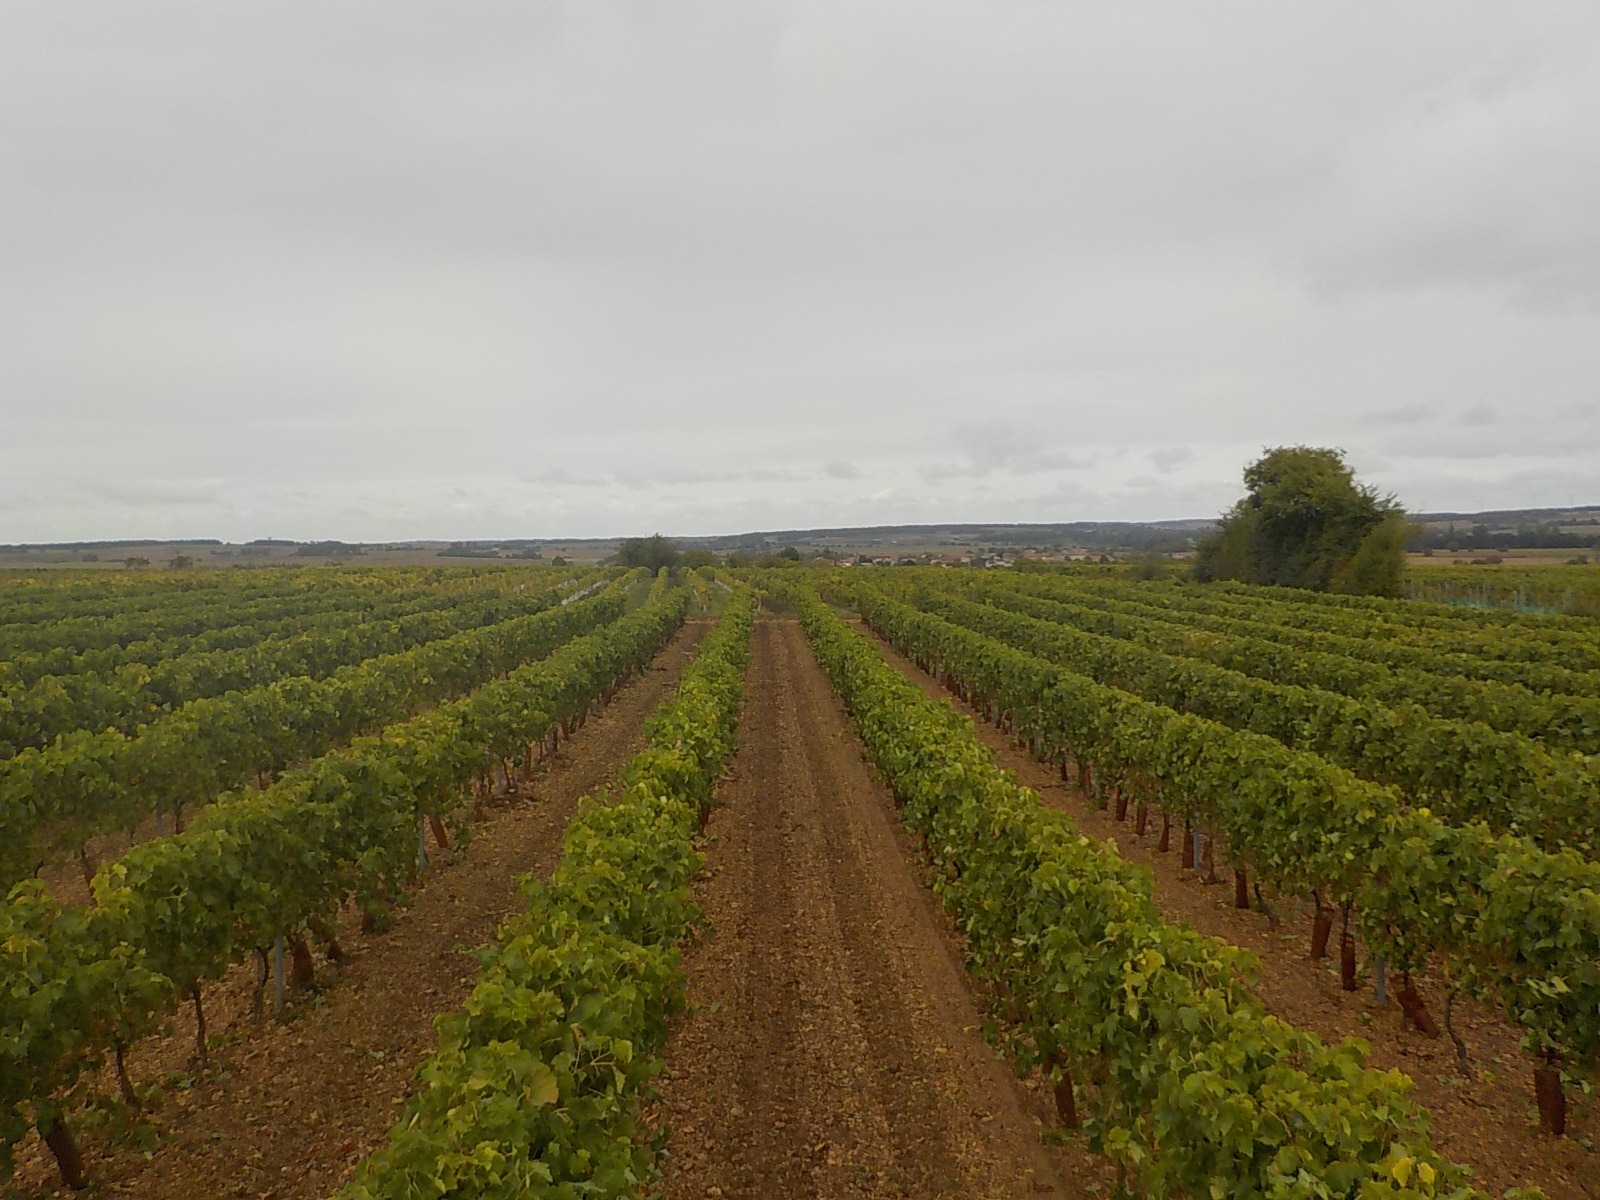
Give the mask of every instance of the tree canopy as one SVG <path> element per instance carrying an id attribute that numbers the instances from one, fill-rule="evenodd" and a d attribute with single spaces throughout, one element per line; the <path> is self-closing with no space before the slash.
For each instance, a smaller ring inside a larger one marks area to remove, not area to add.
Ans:
<path id="1" fill-rule="evenodd" d="M 647 538 L 629 538 L 620 543 L 614 561 L 623 567 L 647 567 L 652 570 L 679 565 L 679 550 L 672 541 L 657 533 Z"/>
<path id="2" fill-rule="evenodd" d="M 1413 531 L 1397 501 L 1356 480 L 1341 450 L 1299 446 L 1271 449 L 1243 471 L 1247 494 L 1222 515 L 1220 530 L 1200 544 L 1195 567 L 1196 579 L 1228 579 L 1337 592 L 1397 595 L 1405 545 Z"/>

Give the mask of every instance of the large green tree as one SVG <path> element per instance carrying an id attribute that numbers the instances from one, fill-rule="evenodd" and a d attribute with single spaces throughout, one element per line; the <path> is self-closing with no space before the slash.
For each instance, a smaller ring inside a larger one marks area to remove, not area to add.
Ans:
<path id="1" fill-rule="evenodd" d="M 1200 544 L 1194 575 L 1201 580 L 1228 579 L 1337 592 L 1397 595 L 1406 544 L 1414 530 L 1395 499 L 1357 481 L 1341 450 L 1300 446 L 1271 449 L 1243 471 L 1247 494 L 1223 515 L 1219 531 Z"/>
<path id="2" fill-rule="evenodd" d="M 627 567 L 647 567 L 653 570 L 679 565 L 679 550 L 672 541 L 657 533 L 647 538 L 629 538 L 620 543 L 614 561 L 619 565 Z"/>

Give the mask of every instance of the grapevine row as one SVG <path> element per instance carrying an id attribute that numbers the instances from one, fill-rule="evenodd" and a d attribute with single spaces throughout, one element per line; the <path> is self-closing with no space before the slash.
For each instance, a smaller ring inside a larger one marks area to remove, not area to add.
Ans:
<path id="1" fill-rule="evenodd" d="M 1368 779 L 1398 787 L 1412 804 L 1427 804 L 1454 825 L 1481 820 L 1495 830 L 1525 834 L 1547 849 L 1568 845 L 1594 857 L 1595 813 L 1600 811 L 1600 759 L 1555 755 L 1528 737 L 1500 732 L 1478 722 L 1440 720 L 1413 703 L 1392 707 L 1317 688 L 1274 683 L 1196 659 L 1179 657 L 1132 642 L 1099 635 L 929 589 L 910 597 L 915 607 L 1168 707 L 1272 737 L 1287 746 L 1316 753 Z"/>
<path id="2" fill-rule="evenodd" d="M 625 599 L 619 586 L 598 597 L 459 633 L 341 668 L 322 680 L 294 676 L 262 687 L 194 701 L 149 724 L 130 738 L 117 731 L 74 731 L 44 750 L 29 750 L 0 764 L 0 878 L 8 883 L 32 873 L 53 854 L 81 847 L 96 834 L 131 825 L 152 812 L 170 812 L 178 819 L 186 806 L 204 803 L 223 790 L 268 777 L 338 741 L 395 720 L 425 702 L 460 691 L 483 677 L 545 653 L 568 637 L 620 614 Z"/>
<path id="3" fill-rule="evenodd" d="M 997 587 L 985 595 L 991 602 L 1041 618 L 1132 641 L 1182 657 L 1196 658 L 1277 683 L 1310 685 L 1359 699 L 1370 699 L 1391 706 L 1415 704 L 1440 717 L 1481 722 L 1489 727 L 1535 739 L 1556 752 L 1600 753 L 1600 698 L 1540 694 L 1523 687 L 1406 670 L 1313 650 L 1300 650 L 1252 636 L 1230 635 L 1184 626 L 1173 616 L 1136 616 L 1061 602 Z"/>
<path id="4" fill-rule="evenodd" d="M 1218 632 L 1256 636 L 1304 649 L 1319 650 L 1394 667 L 1523 686 L 1536 691 L 1592 696 L 1600 693 L 1600 651 L 1588 644 L 1560 648 L 1546 647 L 1549 661 L 1518 657 L 1517 643 L 1496 631 L 1473 641 L 1465 631 L 1458 635 L 1440 634 L 1437 640 L 1418 636 L 1416 631 L 1367 621 L 1359 614 L 1332 613 L 1332 619 L 1304 621 L 1298 607 L 1269 599 L 1244 600 L 1183 587 L 1098 586 L 1091 588 L 1036 588 L 1022 582 L 1022 588 L 1050 598 L 1086 606 L 1153 615 Z"/>
<path id="5" fill-rule="evenodd" d="M 1048 760 L 1090 763 L 1107 785 L 1128 789 L 1223 836 L 1231 859 L 1284 894 L 1332 901 L 1357 917 L 1362 938 L 1400 972 L 1403 992 L 1410 990 L 1410 974 L 1435 958 L 1448 986 L 1500 1003 L 1524 1031 L 1524 1046 L 1545 1056 L 1552 1069 L 1563 1060 L 1588 1070 L 1600 1061 L 1600 866 L 1569 850 L 1548 854 L 1529 841 L 1473 824 L 1450 827 L 1425 808 L 1407 808 L 1396 790 L 1363 781 L 1317 755 L 1291 749 L 1270 738 L 1165 708 L 893 600 L 862 592 L 862 615 L 896 646 L 985 702 L 997 705 Z"/>
<path id="6" fill-rule="evenodd" d="M 201 984 L 283 936 L 302 944 L 306 931 L 326 934 L 338 906 L 352 899 L 374 915 L 416 875 L 418 819 L 448 815 L 461 801 L 464 789 L 499 761 L 528 752 L 554 729 L 569 728 L 606 688 L 645 665 L 682 621 L 689 594 L 680 589 L 491 683 L 495 667 L 477 662 L 479 690 L 316 760 L 265 790 L 210 806 L 185 833 L 142 844 L 95 876 L 92 907 L 62 909 L 35 883 L 14 889 L 0 918 L 0 1026 L 9 1034 L 0 1046 L 0 1167 L 8 1168 L 10 1149 L 32 1124 L 56 1151 L 68 1183 L 74 1183 L 64 1107 L 78 1080 L 146 1032 L 181 998 L 193 1003 L 205 1055 Z"/>
<path id="7" fill-rule="evenodd" d="M 7 686 L 30 683 L 50 674 L 67 675 L 90 671 L 109 672 L 135 664 L 150 666 L 175 655 L 195 651 L 246 648 L 264 636 L 290 632 L 325 613 L 373 609 L 391 602 L 434 595 L 462 601 L 483 593 L 499 593 L 532 582 L 540 586 L 558 586 L 569 572 L 542 568 L 537 570 L 475 574 L 408 572 L 301 578 L 297 589 L 246 603 L 229 594 L 213 597 L 209 603 L 169 596 L 166 604 L 197 603 L 205 627 L 191 632 L 174 632 L 163 619 L 144 631 L 115 630 L 113 626 L 124 619 L 123 614 L 108 617 L 103 609 L 89 626 L 98 632 L 109 630 L 117 636 L 96 638 L 96 647 L 78 647 L 61 631 L 42 633 L 45 646 L 37 650 L 0 649 L 0 682 Z"/>
<path id="8" fill-rule="evenodd" d="M 1248 955 L 1160 919 L 1145 874 L 1077 831 L 1069 819 L 997 769 L 966 718 L 927 699 L 812 592 L 788 590 L 816 652 L 913 827 L 922 833 L 940 877 L 936 887 L 961 924 L 972 970 L 1010 996 L 1019 1069 L 1042 1067 L 1054 1078 L 1058 1110 L 1069 1125 L 1083 1123 L 1093 1148 L 1117 1161 L 1131 1190 L 1150 1197 L 1241 1196 L 1472 1196 L 1459 1168 L 1441 1160 L 1426 1137 L 1425 1115 L 1405 1099 L 1405 1077 L 1368 1068 L 1357 1043 L 1331 1046 L 1266 1014 L 1239 978 L 1251 972 Z"/>
<path id="9" fill-rule="evenodd" d="M 0 688 L 0 758 L 49 745 L 56 737 L 76 729 L 114 729 L 128 735 L 153 718 L 192 700 L 262 685 L 293 676 L 323 677 L 338 667 L 433 640 L 470 627 L 529 614 L 556 603 L 560 594 L 553 588 L 525 594 L 481 590 L 463 597 L 431 591 L 364 608 L 342 607 L 292 619 L 284 632 L 244 624 L 238 632 L 249 641 L 235 648 L 184 651 L 148 664 L 127 664 L 113 672 L 88 672 L 44 677 L 29 684 Z"/>
<path id="10" fill-rule="evenodd" d="M 0 597 L 0 641 L 18 630 L 87 616 L 103 618 L 109 610 L 124 618 L 176 607 L 212 608 L 222 604 L 250 604 L 275 599 L 290 599 L 307 591 L 306 582 L 312 573 L 304 571 L 169 577 L 148 573 L 95 576 L 47 574 L 19 577 L 8 573 Z M 360 582 L 357 576 L 318 570 L 315 574 L 318 589 L 351 588 Z"/>
<path id="11" fill-rule="evenodd" d="M 1210 584 L 1220 592 L 1251 598 L 1263 596 L 1277 597 L 1310 607 L 1368 613 L 1396 623 L 1424 629 L 1462 629 L 1470 631 L 1488 625 L 1501 626 L 1522 636 L 1563 642 L 1573 635 L 1585 639 L 1592 634 L 1593 620 L 1582 616 L 1541 613 L 1533 614 L 1500 609 L 1464 608 L 1454 605 L 1360 595 L 1348 595 L 1279 587 L 1269 588 L 1227 581 Z"/>
<path id="12" fill-rule="evenodd" d="M 234 625 L 294 617 L 302 612 L 337 609 L 366 598 L 378 599 L 391 592 L 395 578 L 316 575 L 296 580 L 297 586 L 256 595 L 228 589 L 170 590 L 157 594 L 143 607 L 127 611 L 113 604 L 93 608 L 81 615 L 31 622 L 16 622 L 0 626 L 0 652 L 9 660 L 27 660 L 38 655 L 52 672 L 68 671 L 80 656 L 84 665 L 100 668 L 126 661 L 131 648 L 142 658 L 168 655 L 192 639 L 220 638 L 226 646 Z"/>
<path id="13" fill-rule="evenodd" d="M 683 676 L 677 692 L 647 724 L 648 747 L 628 765 L 617 801 L 586 804 L 566 835 L 564 856 L 548 885 L 525 880 L 526 909 L 502 926 L 474 990 L 461 1010 L 439 1021 L 439 1049 L 418 1069 L 423 1089 L 407 1106 L 386 1147 L 366 1161 L 337 1200 L 396 1200 L 453 1195 L 510 1199 L 528 1196 L 637 1197 L 654 1172 L 654 1146 L 637 1115 L 659 1066 L 669 1018 L 685 1008 L 685 985 L 677 945 L 700 921 L 689 888 L 702 860 L 692 846 L 722 764 L 732 749 L 755 604 L 753 593 L 741 588 Z"/>

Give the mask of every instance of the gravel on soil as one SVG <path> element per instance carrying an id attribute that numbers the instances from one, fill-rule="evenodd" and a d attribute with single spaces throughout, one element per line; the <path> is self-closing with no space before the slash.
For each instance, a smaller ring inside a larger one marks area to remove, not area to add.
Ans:
<path id="1" fill-rule="evenodd" d="M 980 1036 L 981 1019 L 951 923 L 922 880 L 912 845 L 795 621 L 763 618 L 755 627 L 739 749 L 708 826 L 706 870 L 696 890 L 712 931 L 686 958 L 692 1013 L 673 1031 L 653 1118 L 669 1128 L 664 1184 L 665 1200 L 711 1197 L 1079 1197 L 1098 1171 L 1081 1151 L 1041 1145 L 1039 1134 L 1050 1111 L 1044 1091 L 1023 1084 Z"/>

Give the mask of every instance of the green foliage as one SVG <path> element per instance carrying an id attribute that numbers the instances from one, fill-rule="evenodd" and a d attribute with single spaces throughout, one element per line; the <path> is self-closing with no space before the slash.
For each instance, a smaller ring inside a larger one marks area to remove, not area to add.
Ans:
<path id="1" fill-rule="evenodd" d="M 0 764 L 0 876 L 8 883 L 32 873 L 40 858 L 80 846 L 93 835 L 134 822 L 151 812 L 207 803 L 220 792 L 324 751 L 329 745 L 396 720 L 423 704 L 473 687 L 488 674 L 545 653 L 573 635 L 617 616 L 624 602 L 620 587 L 564 607 L 555 589 L 492 598 L 488 603 L 459 602 L 398 636 L 383 624 L 356 636 L 283 648 L 284 658 L 245 655 L 183 663 L 189 679 L 215 678 L 241 685 L 252 666 L 264 678 L 308 664 L 304 654 L 318 654 L 322 663 L 348 662 L 321 679 L 294 673 L 259 686 L 202 696 L 139 725 L 129 737 L 115 727 L 98 732 L 75 728 L 44 749 L 30 748 Z M 132 677 L 127 694 L 150 696 L 137 711 L 151 711 L 167 669 L 162 665 Z M 419 641 L 406 649 L 370 656 L 362 653 Z"/>
<path id="2" fill-rule="evenodd" d="M 1335 570 L 1330 590 L 1339 593 L 1373 595 L 1394 597 L 1400 595 L 1402 570 L 1405 560 L 1405 547 L 1415 528 L 1400 512 L 1389 512 L 1361 538 L 1354 553 Z"/>
<path id="3" fill-rule="evenodd" d="M 1431 563 L 1407 569 L 1405 592 L 1413 601 L 1435 601 L 1428 608 L 1459 614 L 1466 611 L 1504 617 L 1516 614 L 1541 622 L 1584 620 L 1592 633 L 1595 619 L 1600 613 L 1600 553 L 1570 557 L 1563 565 L 1510 563 L 1491 569 L 1472 563 Z"/>
<path id="4" fill-rule="evenodd" d="M 842 580 L 866 618 L 897 646 L 1002 714 L 1048 759 L 1089 763 L 1104 785 L 1126 787 L 1223 837 L 1230 860 L 1249 867 L 1278 891 L 1307 898 L 1315 893 L 1355 905 L 1364 939 L 1398 970 L 1416 969 L 1435 954 L 1462 988 L 1501 1004 L 1521 1026 L 1529 1049 L 1561 1055 L 1588 1069 L 1600 1061 L 1600 866 L 1567 849 L 1548 853 L 1526 838 L 1496 833 L 1480 822 L 1450 827 L 1425 807 L 1409 808 L 1395 789 L 1368 782 L 1312 753 L 1292 749 L 1270 738 L 1165 707 L 876 593 L 869 585 Z"/>
<path id="5" fill-rule="evenodd" d="M 526 573 L 504 572 L 466 589 L 388 575 L 382 596 L 337 577 L 328 586 L 302 588 L 299 595 L 238 603 L 216 596 L 193 612 L 220 626 L 177 637 L 154 631 L 152 636 L 75 652 L 57 645 L 11 654 L 0 676 L 0 753 L 9 756 L 28 748 L 46 748 L 58 737 L 78 730 L 115 730 L 126 735 L 194 700 L 255 688 L 292 676 L 325 677 L 338 668 L 519 615 L 530 615 L 556 603 L 555 578 L 536 580 L 542 585 L 529 590 Z M 147 615 L 154 622 L 170 611 L 173 622 L 182 624 L 187 606 L 181 594 L 166 597 L 170 605 Z M 39 638 L 30 630 L 15 641 L 38 645 Z M 71 638 L 75 624 L 61 621 L 63 637 Z"/>
<path id="6" fill-rule="evenodd" d="M 1341 592 L 1397 595 L 1405 544 L 1413 532 L 1393 498 L 1382 498 L 1370 487 L 1357 483 L 1340 450 L 1287 446 L 1271 450 L 1244 470 L 1247 494 L 1222 517 L 1221 530 L 1200 544 L 1194 574 L 1202 581 L 1222 579 Z"/>
<path id="7" fill-rule="evenodd" d="M 1147 552 L 1134 555 L 1129 561 L 1127 572 L 1129 578 L 1146 581 L 1168 578 L 1175 573 L 1175 564 L 1168 555 Z"/>
<path id="8" fill-rule="evenodd" d="M 1278 683 L 1140 644 L 1150 622 L 1011 594 L 1005 585 L 986 578 L 965 587 L 989 602 L 977 605 L 935 588 L 916 589 L 910 596 L 917 608 L 1168 707 L 1273 737 L 1287 746 L 1312 751 L 1369 779 L 1398 787 L 1414 803 L 1426 803 L 1456 825 L 1480 819 L 1496 830 L 1523 833 L 1552 849 L 1567 845 L 1595 854 L 1594 812 L 1600 809 L 1600 760 L 1553 753 L 1533 739 L 1470 722 L 1434 718 L 1416 703 L 1392 707 L 1304 684 Z"/>
<path id="9" fill-rule="evenodd" d="M 1263 598 L 1262 589 L 1250 590 L 1248 604 L 1209 588 L 1196 598 L 1170 590 L 1158 595 L 1117 590 L 1073 590 L 1062 604 L 1048 584 L 1013 579 L 1016 590 L 1029 592 L 1029 598 L 992 593 L 991 600 L 1027 612 L 1287 685 L 1311 686 L 1399 709 L 1414 704 L 1436 717 L 1481 723 L 1489 728 L 1530 738 L 1559 753 L 1600 754 L 1600 695 L 1596 695 L 1597 676 L 1549 663 L 1522 661 L 1513 656 L 1539 651 L 1513 634 L 1497 631 L 1447 633 L 1436 644 L 1449 649 L 1430 649 L 1424 637 L 1390 640 L 1381 623 L 1362 616 L 1321 618 Z M 1592 661 L 1597 650 L 1592 637 L 1545 648 L 1577 665 Z M 1478 658 L 1462 650 L 1480 648 L 1493 652 L 1497 645 L 1508 658 Z M 1275 626 L 1276 621 L 1305 623 Z"/>
<path id="10" fill-rule="evenodd" d="M 418 821 L 425 815 L 444 816 L 461 803 L 466 787 L 508 756 L 524 754 L 552 730 L 576 720 L 606 686 L 643 667 L 683 619 L 690 596 L 675 589 L 634 614 L 618 618 L 614 591 L 540 616 L 593 624 L 597 612 L 610 623 L 555 648 L 518 650 L 537 659 L 515 668 L 492 653 L 454 654 L 434 665 L 458 683 L 480 682 L 478 690 L 313 761 L 267 788 L 213 804 L 184 833 L 141 844 L 95 875 L 93 908 L 56 910 L 31 882 L 19 885 L 0 914 L 0 1005 L 52 1018 L 8 1022 L 0 1054 L 0 1138 L 50 1118 L 69 1104 L 77 1084 L 119 1040 L 125 1044 L 154 1025 L 174 999 L 282 935 L 297 933 L 353 898 L 369 904 L 400 893 L 415 874 Z"/>
<path id="11" fill-rule="evenodd" d="M 388 1145 L 364 1163 L 341 1200 L 440 1200 L 444 1197 L 639 1197 L 654 1173 L 653 1145 L 637 1114 L 659 1065 L 670 1018 L 685 1008 L 684 980 L 677 945 L 701 921 L 689 891 L 701 861 L 692 840 L 722 763 L 731 750 L 756 599 L 742 588 L 682 678 L 677 693 L 647 723 L 648 747 L 630 763 L 615 802 L 585 802 L 566 836 L 564 856 L 548 885 L 524 879 L 525 910 L 500 928 L 497 944 L 483 953 L 484 971 L 462 1009 L 437 1021 L 440 1047 L 417 1071 L 422 1088 L 393 1131 Z"/>
<path id="12" fill-rule="evenodd" d="M 645 568 L 654 571 L 678 565 L 681 555 L 675 544 L 657 532 L 650 537 L 627 539 L 620 543 L 613 560 L 617 565 L 633 568 Z"/>
<path id="13" fill-rule="evenodd" d="M 1398 1072 L 1367 1068 L 1358 1042 L 1331 1047 L 1267 1014 L 1242 981 L 1253 972 L 1249 955 L 1160 920 L 1145 872 L 1124 862 L 996 767 L 966 718 L 924 696 L 808 588 L 772 580 L 797 610 L 822 664 L 851 711 L 869 752 L 893 788 L 907 822 L 922 833 L 940 876 L 939 890 L 961 925 L 973 973 L 1006 986 L 1020 1015 L 1017 1066 L 1064 1073 L 1078 1084 L 1089 1144 L 1117 1162 L 1133 1191 L 1153 1197 L 1464 1197 L 1474 1195 L 1460 1169 L 1442 1160 L 1428 1141 L 1424 1114 L 1404 1096 L 1410 1082 Z M 986 651 L 970 660 L 974 670 L 1009 674 L 1004 653 Z M 891 638 L 919 616 L 896 605 Z M 1116 718 L 1097 705 L 1084 715 L 1104 723 Z M 901 643 L 920 656 L 927 642 Z M 1034 671 L 1037 685 L 1050 686 L 1048 674 Z"/>

